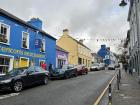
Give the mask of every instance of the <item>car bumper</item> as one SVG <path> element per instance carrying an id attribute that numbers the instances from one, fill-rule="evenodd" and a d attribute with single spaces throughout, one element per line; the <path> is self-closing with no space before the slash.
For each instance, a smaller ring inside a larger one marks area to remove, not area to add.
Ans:
<path id="1" fill-rule="evenodd" d="M 51 74 L 50 77 L 52 79 L 57 79 L 65 77 L 64 76 L 64 74 Z"/>
<path id="2" fill-rule="evenodd" d="M 112 67 L 108 67 L 108 70 L 114 70 L 116 69 Z"/>
<path id="3" fill-rule="evenodd" d="M 0 83 L 0 90 L 7 90 L 11 89 L 12 85 L 11 82 L 9 83 Z"/>
<path id="4" fill-rule="evenodd" d="M 96 68 L 90 68 L 90 71 L 98 71 L 100 69 Z"/>

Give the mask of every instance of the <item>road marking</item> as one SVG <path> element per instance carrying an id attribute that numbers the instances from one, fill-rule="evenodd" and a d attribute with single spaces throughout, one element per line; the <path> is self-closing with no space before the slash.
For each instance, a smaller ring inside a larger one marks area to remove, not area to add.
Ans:
<path id="1" fill-rule="evenodd" d="M 100 101 L 106 92 L 109 86 L 109 84 L 111 84 L 114 79 L 116 76 L 116 74 L 115 74 L 105 89 L 103 91 L 99 97 L 97 99 L 93 105 L 98 105 Z"/>
<path id="2" fill-rule="evenodd" d="M 9 94 L 0 96 L 0 100 L 11 97 L 19 95 L 21 93 L 13 93 Z"/>

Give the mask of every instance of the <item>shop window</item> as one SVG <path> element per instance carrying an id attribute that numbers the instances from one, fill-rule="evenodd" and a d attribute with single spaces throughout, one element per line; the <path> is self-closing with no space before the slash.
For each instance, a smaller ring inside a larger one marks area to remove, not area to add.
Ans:
<path id="1" fill-rule="evenodd" d="M 40 48 L 41 52 L 45 52 L 45 39 L 42 39 L 41 50 Z"/>
<path id="2" fill-rule="evenodd" d="M 22 35 L 22 47 L 28 49 L 29 49 L 29 33 L 25 32 L 23 32 Z"/>
<path id="3" fill-rule="evenodd" d="M 7 73 L 9 69 L 10 58 L 4 57 L 0 57 L 0 73 Z"/>
<path id="4" fill-rule="evenodd" d="M 10 32 L 10 26 L 6 25 L 7 24 L 0 23 L 0 43 L 3 43 L 8 44 L 9 42 L 9 38 L 10 34 L 9 36 Z"/>
<path id="5" fill-rule="evenodd" d="M 20 61 L 20 65 L 18 66 L 23 67 L 28 67 L 29 65 L 29 59 L 27 58 L 22 58 L 21 56 Z"/>

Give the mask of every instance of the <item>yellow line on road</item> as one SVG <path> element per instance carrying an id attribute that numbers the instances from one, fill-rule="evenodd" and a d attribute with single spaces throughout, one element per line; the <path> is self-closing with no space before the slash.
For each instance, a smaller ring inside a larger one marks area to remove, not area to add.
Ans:
<path id="1" fill-rule="evenodd" d="M 99 97 L 97 99 L 93 105 L 98 105 L 100 101 L 106 92 L 108 88 L 109 84 L 111 84 L 114 79 L 116 75 L 116 73 L 113 78 L 111 80 L 107 86 L 103 91 Z"/>

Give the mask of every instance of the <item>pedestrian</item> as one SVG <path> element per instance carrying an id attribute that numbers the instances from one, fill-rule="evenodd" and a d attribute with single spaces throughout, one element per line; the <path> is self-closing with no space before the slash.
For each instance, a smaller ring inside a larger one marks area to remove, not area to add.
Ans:
<path id="1" fill-rule="evenodd" d="M 131 66 L 129 69 L 129 74 L 133 75 L 131 74 L 133 73 L 132 70 L 133 70 Z"/>
<path id="2" fill-rule="evenodd" d="M 52 64 L 50 62 L 49 67 L 49 71 L 52 71 Z"/>
<path id="3" fill-rule="evenodd" d="M 126 62 L 124 65 L 125 72 L 127 73 L 128 65 Z"/>
<path id="4" fill-rule="evenodd" d="M 45 71 L 47 67 L 47 66 L 45 62 L 43 62 L 42 61 L 41 66 Z"/>

